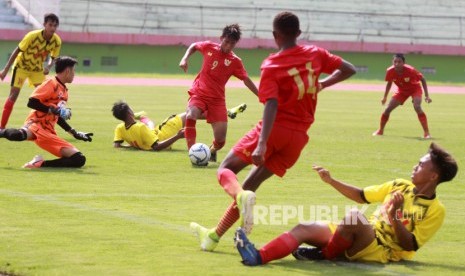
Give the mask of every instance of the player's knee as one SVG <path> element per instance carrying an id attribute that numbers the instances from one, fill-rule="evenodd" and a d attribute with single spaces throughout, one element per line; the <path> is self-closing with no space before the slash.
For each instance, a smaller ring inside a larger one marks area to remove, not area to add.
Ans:
<path id="1" fill-rule="evenodd" d="M 72 162 L 72 167 L 80 168 L 80 167 L 84 166 L 86 162 L 86 157 L 80 152 L 78 152 L 76 153 L 70 157 L 70 158 Z"/>
<path id="2" fill-rule="evenodd" d="M 4 132 L 4 137 L 9 140 L 12 141 L 23 141 L 27 139 L 27 134 L 26 130 L 22 129 L 6 129 Z"/>

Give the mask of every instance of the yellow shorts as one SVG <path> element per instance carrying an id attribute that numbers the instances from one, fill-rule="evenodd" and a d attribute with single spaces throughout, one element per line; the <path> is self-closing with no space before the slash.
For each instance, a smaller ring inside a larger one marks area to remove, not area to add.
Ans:
<path id="1" fill-rule="evenodd" d="M 155 126 L 155 131 L 158 136 L 160 142 L 168 139 L 176 135 L 183 127 L 182 118 L 178 115 L 172 115 L 164 120 L 161 124 Z"/>
<path id="2" fill-rule="evenodd" d="M 375 238 L 368 246 L 354 255 L 352 256 L 348 256 L 346 251 L 345 256 L 351 261 L 360 261 L 373 262 L 388 263 L 390 258 L 389 259 L 390 253 L 390 249 L 379 244 L 378 243 L 377 239 Z"/>
<path id="3" fill-rule="evenodd" d="M 43 71 L 29 71 L 16 67 L 14 67 L 11 82 L 11 86 L 14 87 L 21 89 L 24 84 L 25 80 L 28 79 L 29 85 L 33 87 L 38 85 L 42 83 L 45 79 L 45 75 L 44 75 Z"/>
<path id="4" fill-rule="evenodd" d="M 379 244 L 376 238 L 367 247 L 352 256 L 348 256 L 346 251 L 345 254 L 346 258 L 352 261 L 359 261 L 376 262 L 385 263 L 389 262 L 389 257 L 391 254 L 390 249 Z M 338 225 L 331 222 L 327 224 L 333 234 L 335 232 Z"/>

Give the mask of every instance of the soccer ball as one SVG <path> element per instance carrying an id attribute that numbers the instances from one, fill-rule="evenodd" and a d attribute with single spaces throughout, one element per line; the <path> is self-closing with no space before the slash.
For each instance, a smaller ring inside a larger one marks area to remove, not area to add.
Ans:
<path id="1" fill-rule="evenodd" d="M 195 143 L 189 150 L 189 157 L 193 165 L 200 166 L 204 166 L 208 165 L 208 162 L 210 158 L 211 154 L 209 147 L 205 144 L 201 143 Z"/>

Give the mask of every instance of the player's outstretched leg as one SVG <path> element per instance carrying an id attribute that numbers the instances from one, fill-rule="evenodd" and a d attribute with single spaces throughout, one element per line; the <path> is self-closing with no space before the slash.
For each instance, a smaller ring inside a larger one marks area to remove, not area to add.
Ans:
<path id="1" fill-rule="evenodd" d="M 234 119 L 235 119 L 238 113 L 241 113 L 245 111 L 247 107 L 248 106 L 244 103 L 243 103 L 239 105 L 230 109 L 228 109 L 227 114 L 229 118 Z"/>
<path id="2" fill-rule="evenodd" d="M 252 230 L 253 226 L 253 208 L 255 204 L 256 200 L 256 196 L 254 192 L 252 191 L 244 190 L 237 195 L 236 200 L 239 211 L 240 216 L 239 221 L 242 228 L 244 229 L 245 233 L 250 234 Z"/>
<path id="3" fill-rule="evenodd" d="M 219 240 L 215 240 L 210 236 L 214 236 L 217 234 L 214 234 L 215 228 L 209 229 L 206 228 L 194 222 L 191 222 L 190 225 L 191 230 L 198 236 L 200 243 L 201 250 L 206 251 L 213 251 L 216 247 L 218 244 Z"/>
<path id="4" fill-rule="evenodd" d="M 255 247 L 248 239 L 246 235 L 244 230 L 242 228 L 238 228 L 236 231 L 234 239 L 235 245 L 240 254 L 242 258 L 242 263 L 245 265 L 250 266 L 254 266 L 261 265 L 262 263 L 261 257 L 259 252 Z"/>

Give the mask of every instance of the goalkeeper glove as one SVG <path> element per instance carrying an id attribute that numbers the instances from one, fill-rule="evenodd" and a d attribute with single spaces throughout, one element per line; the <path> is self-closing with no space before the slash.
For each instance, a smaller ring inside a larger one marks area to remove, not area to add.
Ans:
<path id="1" fill-rule="evenodd" d="M 62 118 L 66 120 L 68 120 L 70 119 L 72 114 L 71 113 L 71 109 L 67 108 L 52 108 L 51 106 L 50 111 L 50 112 L 61 117 Z"/>
<path id="2" fill-rule="evenodd" d="M 80 140 L 87 141 L 91 142 L 92 140 L 93 133 L 88 133 L 77 131 L 73 129 L 72 128 L 69 132 L 73 135 L 74 138 Z"/>

